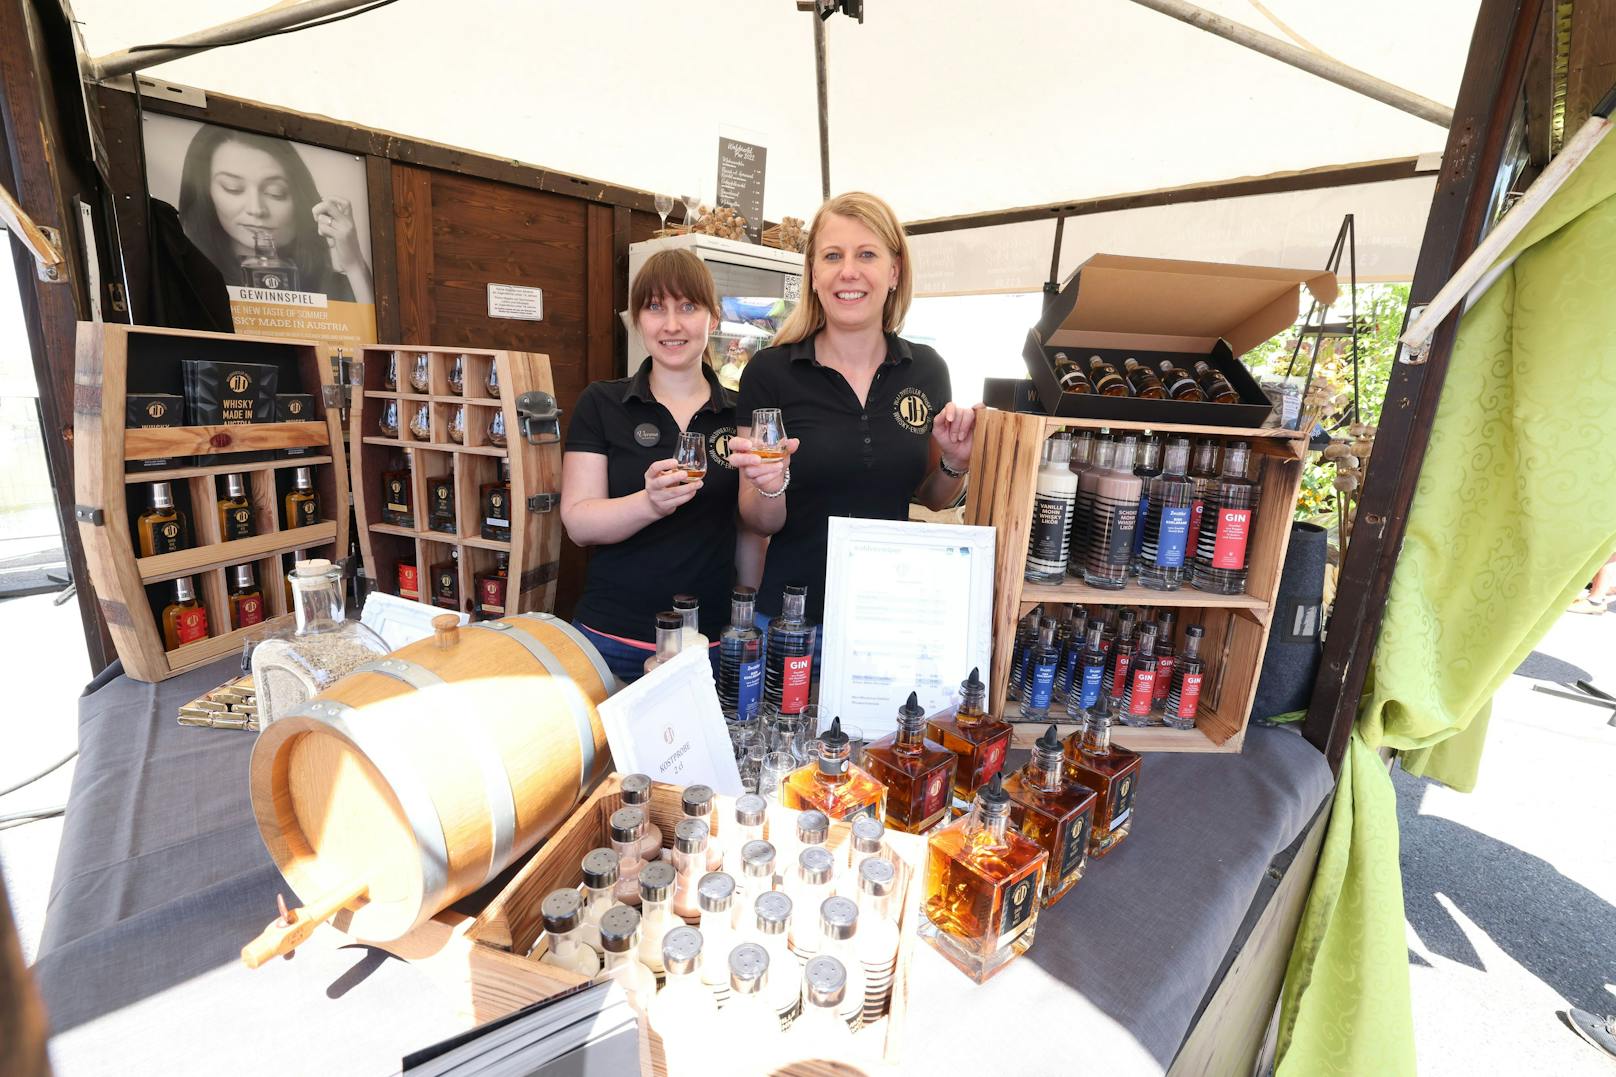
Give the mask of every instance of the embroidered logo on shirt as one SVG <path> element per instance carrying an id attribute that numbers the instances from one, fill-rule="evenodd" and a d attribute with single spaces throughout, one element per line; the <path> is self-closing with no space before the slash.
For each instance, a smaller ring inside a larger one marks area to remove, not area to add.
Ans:
<path id="1" fill-rule="evenodd" d="M 731 439 L 736 433 L 736 428 L 727 426 L 717 429 L 708 436 L 709 456 L 721 466 L 727 468 L 732 468 L 729 459 L 730 450 L 729 445 Z"/>
<path id="2" fill-rule="evenodd" d="M 657 445 L 661 439 L 661 432 L 655 424 L 649 423 L 643 423 L 636 426 L 634 430 L 634 436 L 637 443 L 643 447 L 649 448 Z"/>
<path id="3" fill-rule="evenodd" d="M 920 434 L 930 434 L 934 410 L 926 394 L 919 389 L 911 387 L 902 389 L 896 396 L 893 406 L 893 416 L 900 426 L 911 433 Z"/>

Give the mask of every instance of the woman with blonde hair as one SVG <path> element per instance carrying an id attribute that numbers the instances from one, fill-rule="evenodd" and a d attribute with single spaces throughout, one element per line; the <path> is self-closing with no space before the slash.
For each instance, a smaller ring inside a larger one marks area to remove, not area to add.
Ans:
<path id="1" fill-rule="evenodd" d="M 757 604 L 760 615 L 778 616 L 785 583 L 807 585 L 809 620 L 822 622 L 828 525 L 831 516 L 904 520 L 911 500 L 937 510 L 955 504 L 963 489 L 973 442 L 974 410 L 954 405 L 948 369 L 936 350 L 898 337 L 913 294 L 913 269 L 903 228 L 890 206 L 874 195 L 852 191 L 829 200 L 818 210 L 808 230 L 803 296 L 771 346 L 755 355 L 742 376 L 731 460 L 741 474 L 740 509 L 744 526 L 770 538 Z M 788 439 L 782 459 L 764 459 L 753 451 L 751 419 L 759 408 L 779 408 Z"/>

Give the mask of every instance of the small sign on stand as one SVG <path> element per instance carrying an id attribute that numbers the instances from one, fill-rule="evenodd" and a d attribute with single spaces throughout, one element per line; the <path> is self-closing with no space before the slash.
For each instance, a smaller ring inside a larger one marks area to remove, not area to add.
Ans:
<path id="1" fill-rule="evenodd" d="M 722 134 L 719 143 L 716 205 L 732 208 L 746 219 L 747 234 L 753 244 L 761 243 L 767 147 Z"/>
<path id="2" fill-rule="evenodd" d="M 645 773 L 655 781 L 678 785 L 705 784 L 722 794 L 740 796 L 744 791 L 705 649 L 685 650 L 597 706 L 612 754 L 614 769 L 621 773 Z"/>

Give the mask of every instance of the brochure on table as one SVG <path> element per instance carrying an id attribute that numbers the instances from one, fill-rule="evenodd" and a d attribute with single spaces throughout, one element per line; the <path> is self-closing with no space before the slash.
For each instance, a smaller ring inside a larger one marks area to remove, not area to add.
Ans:
<path id="1" fill-rule="evenodd" d="M 974 666 L 987 676 L 991 651 L 995 534 L 992 527 L 831 518 L 829 524 L 823 659 L 818 702 L 822 725 L 837 716 L 872 740 L 896 728 L 896 713 L 912 690 L 928 715 L 952 705 L 960 683 Z"/>
<path id="2" fill-rule="evenodd" d="M 621 773 L 643 773 L 658 781 L 677 785 L 706 784 L 719 793 L 738 796 L 744 793 L 705 649 L 689 649 L 608 698 L 597 707 L 613 757 L 614 769 Z"/>

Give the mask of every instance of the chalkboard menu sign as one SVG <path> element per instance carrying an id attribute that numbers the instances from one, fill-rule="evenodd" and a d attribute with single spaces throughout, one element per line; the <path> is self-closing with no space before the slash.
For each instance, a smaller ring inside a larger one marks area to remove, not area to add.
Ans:
<path id="1" fill-rule="evenodd" d="M 716 205 L 729 207 L 746 218 L 748 235 L 753 243 L 760 243 L 763 219 L 762 208 L 765 182 L 766 148 L 737 139 L 720 136 L 719 146 Z"/>

